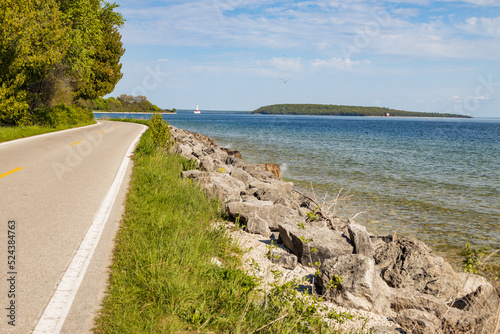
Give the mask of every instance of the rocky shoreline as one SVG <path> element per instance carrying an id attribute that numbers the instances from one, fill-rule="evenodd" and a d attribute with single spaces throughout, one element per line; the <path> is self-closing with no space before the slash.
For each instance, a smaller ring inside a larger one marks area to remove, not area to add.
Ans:
<path id="1" fill-rule="evenodd" d="M 175 140 L 174 151 L 193 162 L 192 169 L 182 172 L 182 177 L 196 181 L 204 188 L 218 197 L 225 206 L 227 214 L 239 225 L 244 225 L 244 232 L 238 232 L 239 237 L 249 241 L 258 238 L 257 242 L 263 245 L 277 243 L 279 247 L 252 247 L 261 249 L 265 253 L 272 252 L 271 256 L 255 254 L 253 260 L 261 255 L 267 258 L 289 275 L 296 272 L 310 278 L 312 292 L 320 295 L 330 304 L 361 312 L 378 320 L 368 325 L 377 333 L 500 333 L 500 292 L 482 276 L 456 272 L 443 258 L 434 255 L 431 249 L 422 242 L 414 238 L 391 235 L 370 235 L 363 226 L 350 219 L 340 218 L 326 205 L 295 190 L 292 183 L 282 181 L 279 166 L 272 164 L 261 165 L 244 161 L 239 152 L 219 147 L 215 141 L 203 135 L 170 127 Z"/>

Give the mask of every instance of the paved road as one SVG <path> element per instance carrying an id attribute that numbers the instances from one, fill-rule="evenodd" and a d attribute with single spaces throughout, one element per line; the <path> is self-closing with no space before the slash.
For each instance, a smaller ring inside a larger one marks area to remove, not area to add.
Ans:
<path id="1" fill-rule="evenodd" d="M 102 122 L 97 125 L 48 135 L 44 135 L 0 145 L 0 271 L 2 279 L 0 283 L 0 333 L 30 333 L 34 331 L 56 291 L 61 292 L 60 282 L 65 280 L 68 267 L 73 268 L 75 255 L 82 251 L 79 247 L 88 241 L 88 231 L 94 227 L 97 213 L 102 207 L 102 203 L 114 181 L 130 146 L 145 127 L 132 123 Z M 118 199 L 114 204 L 97 247 L 92 257 L 77 293 L 70 305 L 61 333 L 87 333 L 93 327 L 93 318 L 104 292 L 114 235 L 119 222 L 130 169 L 130 164 L 125 173 L 126 177 L 118 193 Z M 15 327 L 9 324 L 11 314 L 15 315 Z M 63 291 L 62 296 L 69 295 L 69 291 Z M 50 329 L 50 314 L 48 320 Z"/>

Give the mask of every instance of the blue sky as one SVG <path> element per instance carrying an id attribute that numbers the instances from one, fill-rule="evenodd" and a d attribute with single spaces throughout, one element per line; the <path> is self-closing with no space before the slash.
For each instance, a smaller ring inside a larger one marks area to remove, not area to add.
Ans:
<path id="1" fill-rule="evenodd" d="M 261 106 L 279 103 L 309 103 L 380 106 L 413 111 L 450 112 L 477 116 L 500 117 L 500 0 L 430 1 L 423 0 L 387 1 L 353 0 L 283 1 L 253 0 L 159 0 L 153 1 L 121 0 L 119 10 L 127 20 L 122 32 L 126 52 L 122 59 L 124 76 L 111 95 L 116 96 L 122 94 L 143 95 L 162 108 L 193 109 L 199 104 L 201 110 L 253 110 Z M 285 84 L 280 78 L 289 80 Z"/>

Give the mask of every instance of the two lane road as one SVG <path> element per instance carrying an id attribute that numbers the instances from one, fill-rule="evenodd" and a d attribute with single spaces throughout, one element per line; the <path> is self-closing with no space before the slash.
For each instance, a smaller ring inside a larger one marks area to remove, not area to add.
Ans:
<path id="1" fill-rule="evenodd" d="M 52 333 L 59 330 L 63 333 L 87 333 L 92 328 L 94 317 L 104 293 L 107 276 L 107 267 L 111 260 L 114 236 L 121 216 L 128 178 L 131 168 L 127 157 L 145 127 L 135 123 L 101 122 L 96 125 L 0 144 L 0 264 L 0 311 L 0 333 Z"/>

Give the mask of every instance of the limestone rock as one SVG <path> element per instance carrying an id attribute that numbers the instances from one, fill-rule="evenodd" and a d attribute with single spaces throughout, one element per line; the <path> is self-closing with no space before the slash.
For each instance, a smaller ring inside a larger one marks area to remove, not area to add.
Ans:
<path id="1" fill-rule="evenodd" d="M 281 266 L 287 269 L 292 270 L 296 267 L 298 262 L 297 257 L 296 255 L 288 253 L 283 250 L 276 249 L 272 249 L 269 255 L 272 262 Z"/>
<path id="2" fill-rule="evenodd" d="M 319 293 L 324 295 L 327 300 L 331 300 L 341 305 L 370 311 L 381 314 L 390 314 L 389 292 L 389 288 L 386 283 L 381 280 L 379 276 L 373 259 L 364 255 L 358 254 L 351 254 L 325 260 L 320 267 L 321 273 L 316 282 L 316 286 Z M 337 278 L 341 279 L 340 283 Z M 333 283 L 337 283 L 336 287 Z"/>
<path id="3" fill-rule="evenodd" d="M 233 177 L 241 181 L 247 185 L 247 189 L 251 183 L 257 181 L 256 179 L 251 176 L 251 175 L 239 168 L 233 168 L 230 174 Z"/>
<path id="4" fill-rule="evenodd" d="M 304 265 L 312 265 L 317 262 L 323 263 L 327 259 L 353 253 L 353 247 L 342 233 L 323 227 L 316 227 L 308 224 L 304 230 L 295 224 L 279 224 L 280 237 L 286 247 L 298 257 L 300 263 Z"/>
<path id="5" fill-rule="evenodd" d="M 494 287 L 489 284 L 479 286 L 477 290 L 453 301 L 450 305 L 453 309 L 457 309 L 462 311 L 462 318 L 458 317 L 453 318 L 449 317 L 445 317 L 444 327 L 453 328 L 454 333 L 493 333 L 500 330 L 500 300 L 499 291 Z"/>
<path id="6" fill-rule="evenodd" d="M 405 289 L 391 289 L 390 299 L 391 303 L 391 307 L 395 312 L 399 312 L 405 309 L 416 309 L 430 313 L 439 318 L 440 318 L 448 311 L 449 307 L 441 300 L 431 295 L 423 294 L 416 291 Z"/>
<path id="7" fill-rule="evenodd" d="M 409 332 L 413 334 L 427 334 L 442 333 L 438 330 L 441 326 L 441 321 L 435 316 L 424 311 L 419 310 L 415 309 L 406 309 L 398 313 L 397 317 L 395 318 L 396 322 Z"/>
<path id="8" fill-rule="evenodd" d="M 348 227 L 349 236 L 354 245 L 354 254 L 360 254 L 365 255 L 369 257 L 373 257 L 374 251 L 369 235 L 364 226 L 354 223 L 350 223 Z"/>
<path id="9" fill-rule="evenodd" d="M 416 239 L 408 237 L 396 237 L 389 236 L 380 238 L 385 242 L 376 242 L 376 246 L 374 258 L 383 278 L 391 287 L 400 288 L 413 289 L 422 293 L 430 294 L 443 300 L 455 297 L 461 290 L 461 282 L 459 277 L 452 267 L 441 258 L 433 256 L 430 248 L 422 242 Z"/>
<path id="10" fill-rule="evenodd" d="M 206 172 L 195 170 L 185 171 L 181 173 L 182 177 L 197 180 L 200 186 L 218 197 L 221 201 L 225 202 L 229 201 L 240 200 L 240 196 L 244 193 L 246 187 L 244 183 L 234 178 L 227 174 L 222 173 Z"/>
<path id="11" fill-rule="evenodd" d="M 234 202 L 228 203 L 227 208 L 228 213 L 235 219 L 239 217 L 240 221 L 247 226 L 247 230 L 252 233 L 258 233 L 268 237 L 271 230 L 278 230 L 278 224 L 295 224 L 302 219 L 298 214 L 298 213 L 286 207 L 279 205 L 272 205 L 272 202 L 265 201 L 251 202 Z"/>

